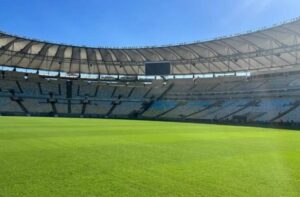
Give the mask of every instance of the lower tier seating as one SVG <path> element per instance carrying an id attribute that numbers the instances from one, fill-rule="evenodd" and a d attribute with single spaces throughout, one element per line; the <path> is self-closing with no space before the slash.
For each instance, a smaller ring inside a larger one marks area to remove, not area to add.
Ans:
<path id="1" fill-rule="evenodd" d="M 291 122 L 300 123 L 300 81 L 299 83 L 300 74 L 296 74 L 289 76 L 285 75 L 248 78 L 239 77 L 191 80 L 189 79 L 175 79 L 168 81 L 156 81 L 152 83 L 135 82 L 131 84 L 123 82 L 111 83 L 100 81 L 89 81 L 57 79 L 47 79 L 37 76 L 27 79 L 22 78 L 20 74 L 15 76 L 10 73 L 10 78 L 0 78 L 0 115 L 35 115 L 91 117 L 118 117 L 127 118 L 132 117 L 150 119 L 175 120 L 206 121 L 216 121 L 220 122 L 229 121 L 236 121 L 270 123 Z"/>

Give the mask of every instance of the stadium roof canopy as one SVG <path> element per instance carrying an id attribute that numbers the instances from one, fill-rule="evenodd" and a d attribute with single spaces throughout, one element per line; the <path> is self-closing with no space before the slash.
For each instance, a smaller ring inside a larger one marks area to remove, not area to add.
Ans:
<path id="1" fill-rule="evenodd" d="M 145 62 L 171 62 L 171 74 L 194 74 L 217 73 L 245 71 L 255 71 L 298 67 L 299 62 L 300 36 L 300 19 L 294 19 L 294 20 L 278 25 L 272 27 L 233 36 L 218 38 L 214 40 L 175 45 L 152 47 L 128 48 L 109 48 L 101 47 L 97 48 L 53 43 L 11 35 L 0 31 L 0 65 L 10 66 L 18 68 L 24 68 L 69 73 L 125 75 L 141 75 L 145 74 Z"/>

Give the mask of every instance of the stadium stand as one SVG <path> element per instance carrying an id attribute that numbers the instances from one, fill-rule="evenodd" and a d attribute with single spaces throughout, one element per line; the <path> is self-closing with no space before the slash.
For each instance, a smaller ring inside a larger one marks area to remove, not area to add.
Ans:
<path id="1" fill-rule="evenodd" d="M 268 123 L 272 122 L 277 123 L 295 123 L 300 122 L 299 115 L 299 101 L 298 96 L 300 92 L 300 85 L 299 80 L 300 74 L 296 73 L 289 73 L 289 75 L 276 76 L 268 75 L 251 77 L 223 78 L 199 79 L 195 85 L 193 79 L 175 79 L 167 81 L 157 80 L 153 84 L 145 86 L 141 83 L 135 82 L 135 86 L 128 86 L 122 82 L 115 84 L 107 84 L 100 81 L 73 81 L 70 88 L 69 80 L 63 79 L 50 80 L 33 74 L 25 80 L 23 76 L 18 73 L 15 75 L 11 72 L 5 72 L 12 76 L 10 79 L 4 78 L 0 79 L 1 89 L 0 94 L 1 98 L 0 109 L 2 115 L 61 116 L 91 117 L 138 118 L 170 120 L 206 121 L 225 122 L 234 122 L 239 121 Z M 151 103 L 144 112 L 143 107 L 145 103 Z M 69 91 L 68 88 L 73 92 L 70 96 L 65 93 Z"/>
<path id="2" fill-rule="evenodd" d="M 300 19 L 274 27 L 244 34 L 208 41 L 173 46 L 117 49 L 68 46 L 13 36 L 4 33 L 0 33 L 0 101 L 0 115 L 53 116 L 128 118 L 191 121 L 245 123 L 300 124 L 300 73 L 298 53 L 300 49 L 298 44 L 295 40 L 300 39 Z M 164 63 L 170 64 L 170 71 L 169 75 L 148 76 L 144 68 L 147 62 Z M 255 39 L 257 33 L 262 39 Z M 40 46 L 38 51 L 34 46 Z M 31 53 L 34 48 L 36 53 Z"/>

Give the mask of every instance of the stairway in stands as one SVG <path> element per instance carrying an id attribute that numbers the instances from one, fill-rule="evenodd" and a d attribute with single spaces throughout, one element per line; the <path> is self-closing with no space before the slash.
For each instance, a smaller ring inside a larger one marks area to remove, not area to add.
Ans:
<path id="1" fill-rule="evenodd" d="M 162 92 L 162 94 L 158 96 L 156 100 L 160 100 L 162 98 L 173 88 L 174 84 L 172 82 L 166 89 L 166 90 Z"/>
<path id="2" fill-rule="evenodd" d="M 300 101 L 296 101 L 289 109 L 281 113 L 277 116 L 270 120 L 270 122 L 274 122 L 287 114 L 291 112 L 300 106 Z"/>
<path id="3" fill-rule="evenodd" d="M 138 110 L 133 112 L 128 116 L 135 118 L 139 117 L 151 107 L 154 102 L 154 100 L 147 100 L 149 101 L 145 101 L 142 103 L 142 107 Z"/>
<path id="4" fill-rule="evenodd" d="M 224 120 L 242 111 L 243 110 L 247 109 L 247 108 L 252 106 L 256 104 L 257 104 L 258 101 L 254 100 L 256 101 L 251 101 L 248 103 L 235 111 L 234 111 L 231 113 L 217 120 Z"/>
<path id="5" fill-rule="evenodd" d="M 186 102 L 179 102 L 177 105 L 170 109 L 166 111 L 161 113 L 154 117 L 156 119 L 157 119 L 170 112 L 171 112 L 177 108 L 186 104 Z"/>
<path id="6" fill-rule="evenodd" d="M 204 108 L 199 110 L 199 111 L 194 112 L 187 115 L 183 116 L 184 119 L 188 119 L 190 117 L 194 115 L 205 111 L 215 106 L 217 106 L 223 103 L 225 101 L 218 101 L 210 105 L 208 105 L 208 106 Z"/>
<path id="7" fill-rule="evenodd" d="M 118 105 L 122 104 L 121 103 L 121 101 L 114 101 L 110 104 L 112 105 L 110 109 L 107 113 L 106 116 L 109 117 L 117 106 Z"/>
<path id="8" fill-rule="evenodd" d="M 14 91 L 10 91 L 10 92 L 12 96 L 10 98 L 11 100 L 17 103 L 21 110 L 22 110 L 24 114 L 29 115 L 30 115 L 28 111 L 25 106 L 24 106 L 22 102 L 22 98 L 17 96 L 16 96 Z"/>
<path id="9" fill-rule="evenodd" d="M 139 110 L 134 112 L 134 113 L 131 114 L 131 116 L 138 117 L 140 116 L 148 110 L 156 100 L 160 100 L 162 98 L 173 88 L 174 84 L 172 83 L 156 98 L 154 98 L 143 102 L 142 106 Z M 150 88 L 146 93 L 144 96 L 144 98 L 151 92 L 152 88 Z"/>
<path id="10" fill-rule="evenodd" d="M 82 104 L 82 107 L 81 116 L 84 116 L 86 110 L 86 106 L 88 103 L 89 102 L 84 100 Z"/>

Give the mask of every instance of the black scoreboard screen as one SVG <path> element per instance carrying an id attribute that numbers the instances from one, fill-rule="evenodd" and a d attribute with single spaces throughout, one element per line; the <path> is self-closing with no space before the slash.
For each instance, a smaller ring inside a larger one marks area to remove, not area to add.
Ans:
<path id="1" fill-rule="evenodd" d="M 168 62 L 162 62 L 158 63 L 145 63 L 145 74 L 148 75 L 170 75 L 171 69 L 170 63 Z"/>

